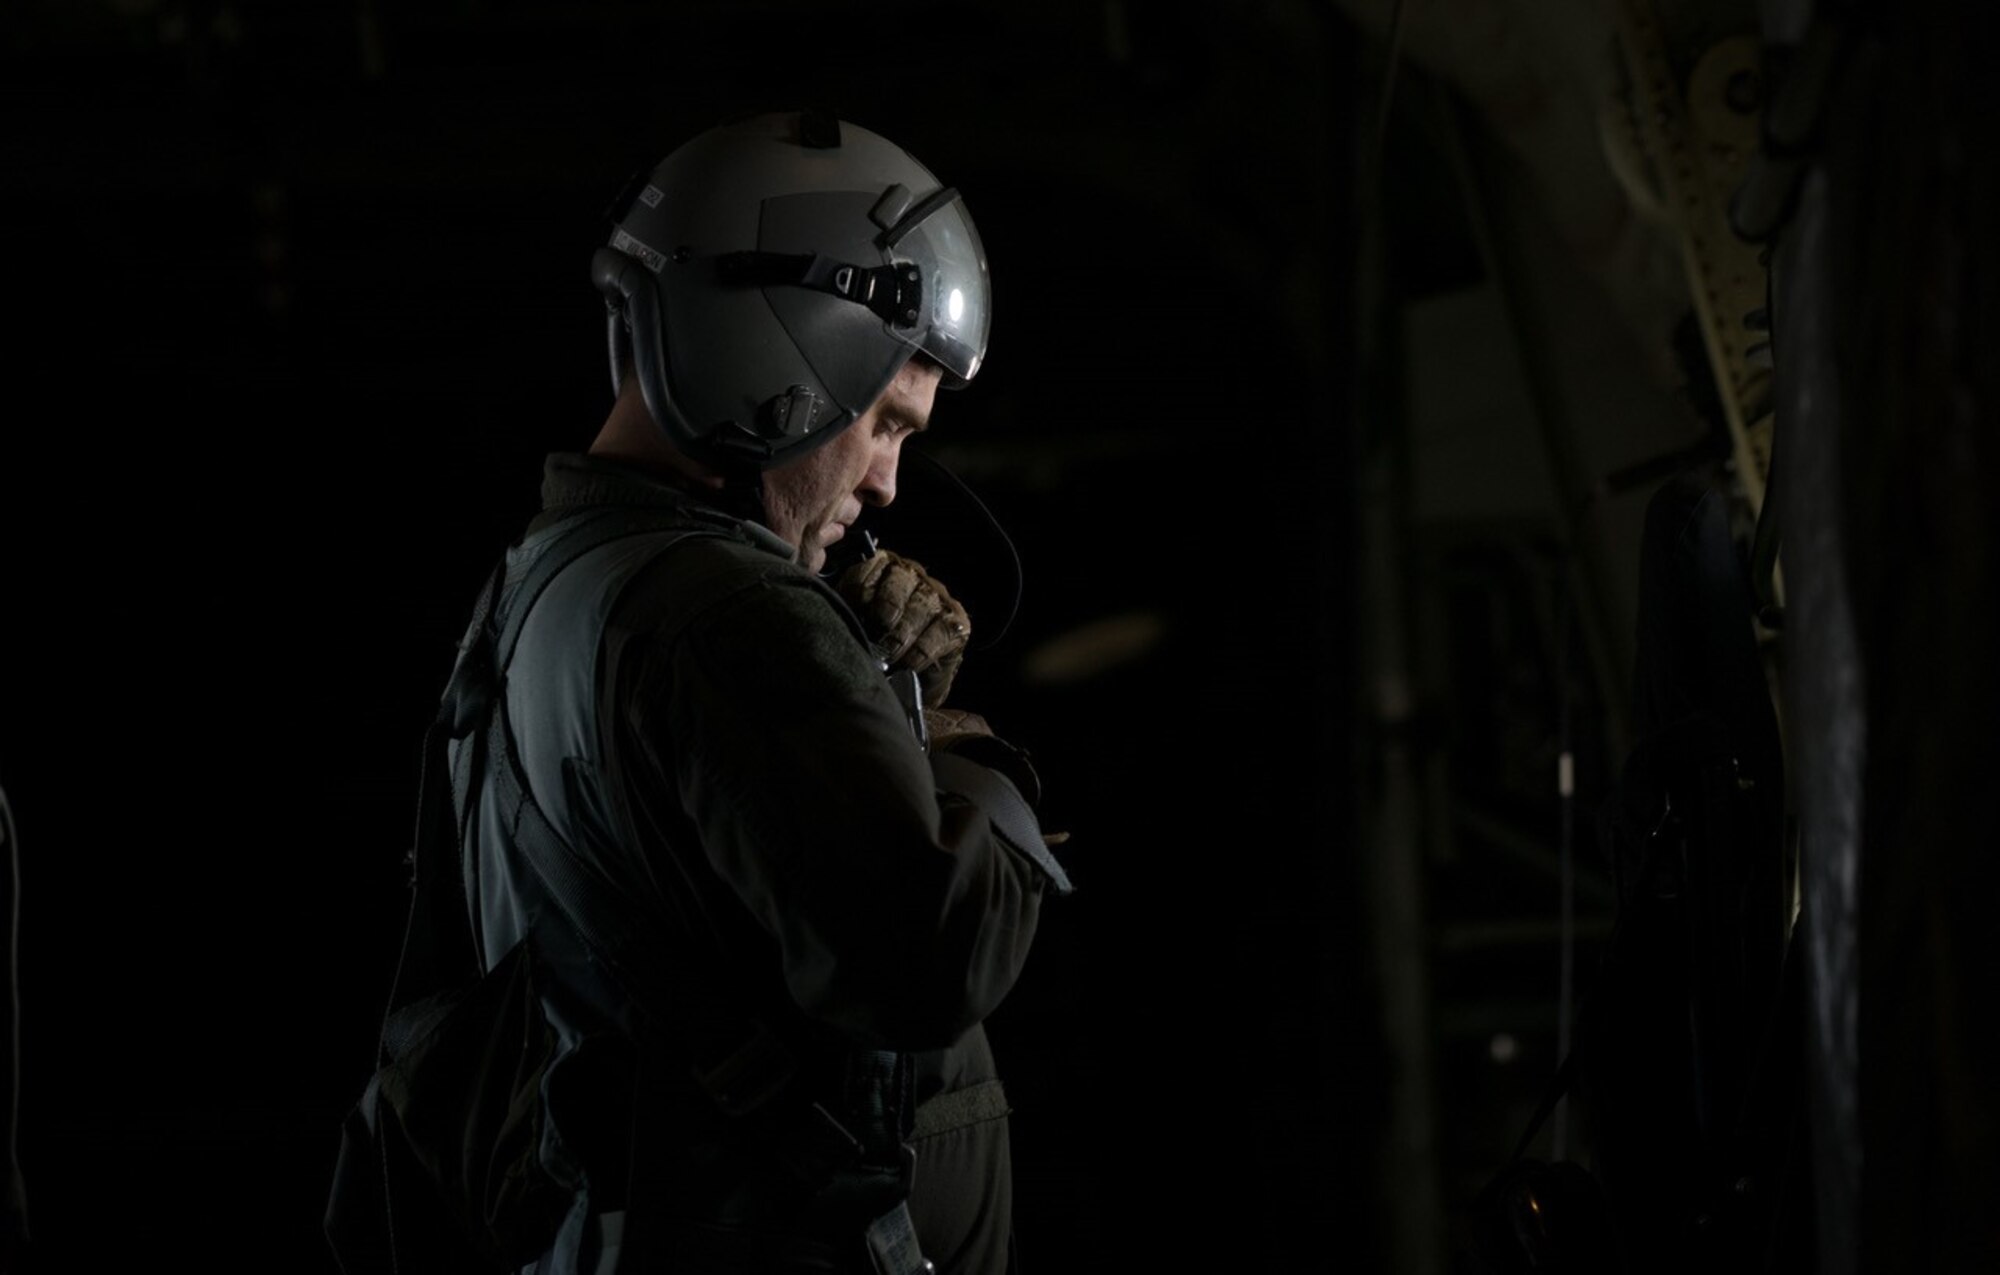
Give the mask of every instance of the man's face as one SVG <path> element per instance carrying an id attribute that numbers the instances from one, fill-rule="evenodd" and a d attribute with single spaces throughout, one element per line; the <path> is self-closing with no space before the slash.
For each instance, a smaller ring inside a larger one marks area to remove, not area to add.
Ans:
<path id="1" fill-rule="evenodd" d="M 887 506 L 894 498 L 899 453 L 906 436 L 926 428 L 941 377 L 940 369 L 924 360 L 912 359 L 864 414 L 830 442 L 805 456 L 764 473 L 763 495 L 770 528 L 797 548 L 796 562 L 814 573 L 823 568 L 828 546 L 840 539 L 860 516 L 864 504 Z"/>

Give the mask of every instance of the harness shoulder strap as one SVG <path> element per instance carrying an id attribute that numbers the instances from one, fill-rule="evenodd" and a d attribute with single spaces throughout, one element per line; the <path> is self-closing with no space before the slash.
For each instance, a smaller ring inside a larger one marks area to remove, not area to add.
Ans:
<path id="1" fill-rule="evenodd" d="M 688 538 L 729 536 L 726 526 L 661 527 L 657 516 L 619 510 L 587 513 L 532 535 L 495 572 L 502 585 L 470 627 L 446 713 L 469 746 L 460 748 L 453 784 L 458 827 L 466 827 L 480 777 L 493 784 L 502 809 L 512 812 L 514 843 L 568 927 L 629 998 L 681 1040 L 697 1081 L 725 1114 L 743 1114 L 761 1107 L 785 1088 L 797 1071 L 797 1062 L 771 1032 L 748 1020 L 700 975 L 712 972 L 707 963 L 675 958 L 621 889 L 575 849 L 559 817 L 537 800 L 500 687 L 518 652 L 531 618 L 563 573 L 597 550 L 625 537 L 658 540 L 621 562 L 610 563 L 606 578 L 564 593 L 566 605 L 588 597 L 597 615 L 607 617 L 620 589 L 646 565 Z M 477 847 L 467 841 L 461 863 L 465 911 L 476 915 Z M 593 652 L 602 635 L 595 628 L 572 638 L 577 652 Z M 714 582 L 699 572 L 692 585 L 698 594 Z"/>
<path id="2" fill-rule="evenodd" d="M 485 775 L 504 811 L 511 812 L 513 842 L 569 928 L 627 998 L 667 1031 L 681 1062 L 718 1110 L 734 1118 L 760 1112 L 795 1089 L 804 1064 L 788 1043 L 722 993 L 713 960 L 676 958 L 656 925 L 638 913 L 631 898 L 571 842 L 571 830 L 537 799 L 508 710 L 514 697 L 500 692 L 534 612 L 567 569 L 621 537 L 650 535 L 659 541 L 602 564 L 603 579 L 557 589 L 566 611 L 584 598 L 601 625 L 615 606 L 618 592 L 659 556 L 689 538 L 730 535 L 723 526 L 660 528 L 658 520 L 606 511 L 553 527 L 549 539 L 515 555 L 489 618 L 468 634 L 473 653 L 460 662 L 469 672 L 463 687 L 476 711 L 451 713 L 456 729 L 472 733 L 454 788 L 461 819 L 469 812 L 475 775 Z M 886 1210 L 868 1230 L 869 1243 L 896 1272 L 924 1269 L 906 1215 L 910 1155 L 906 1147 L 914 1110 L 911 1061 L 898 1053 L 855 1050 L 846 1055 L 838 1087 L 843 1116 L 837 1121 L 819 1104 L 806 1103 L 777 1136 L 796 1173 L 850 1175 L 861 1198 L 876 1198 Z M 742 585 L 739 571 L 722 561 L 698 565 L 686 584 L 692 604 Z M 562 637 L 563 646 L 594 652 L 603 637 L 599 628 Z M 861 642 L 859 624 L 831 590 L 820 586 Z"/>

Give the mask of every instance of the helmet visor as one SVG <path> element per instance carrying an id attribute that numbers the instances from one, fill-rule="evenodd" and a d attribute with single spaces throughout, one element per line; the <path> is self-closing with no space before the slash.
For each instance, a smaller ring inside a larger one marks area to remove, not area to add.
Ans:
<path id="1" fill-rule="evenodd" d="M 916 264 L 921 273 L 923 300 L 928 320 L 915 328 L 888 327 L 895 339 L 920 349 L 945 369 L 947 385 L 961 385 L 974 377 L 985 355 L 991 319 L 991 295 L 987 260 L 977 232 L 961 198 L 955 196 L 912 221 L 897 225 L 888 254 L 891 262 Z"/>

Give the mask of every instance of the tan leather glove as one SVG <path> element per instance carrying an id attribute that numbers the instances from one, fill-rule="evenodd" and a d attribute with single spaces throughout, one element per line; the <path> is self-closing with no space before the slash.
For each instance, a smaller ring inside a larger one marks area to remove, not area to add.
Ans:
<path id="1" fill-rule="evenodd" d="M 959 668 L 972 630 L 965 609 L 916 561 L 883 549 L 842 572 L 835 583 L 836 591 L 858 615 L 878 654 L 893 668 L 907 668 L 917 672 L 924 705 L 934 709 L 943 703 Z"/>

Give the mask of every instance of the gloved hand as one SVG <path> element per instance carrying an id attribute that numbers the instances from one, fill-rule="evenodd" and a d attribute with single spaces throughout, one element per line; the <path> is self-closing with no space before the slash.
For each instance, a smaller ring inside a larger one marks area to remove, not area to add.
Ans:
<path id="1" fill-rule="evenodd" d="M 972 712 L 926 707 L 924 715 L 931 751 L 935 753 L 956 753 L 1004 775 L 1013 782 L 1031 808 L 1039 808 L 1042 794 L 1039 777 L 1026 751 L 995 736 L 983 716 Z"/>
<path id="2" fill-rule="evenodd" d="M 993 738 L 990 726 L 980 714 L 967 711 L 927 707 L 924 711 L 925 724 L 932 751 L 951 751 L 958 745 L 977 737 Z"/>
<path id="3" fill-rule="evenodd" d="M 931 709 L 942 705 L 959 668 L 972 630 L 965 609 L 916 561 L 882 549 L 842 572 L 834 584 L 837 592 L 858 615 L 878 653 L 892 669 L 907 668 L 917 672 L 923 703 Z"/>

